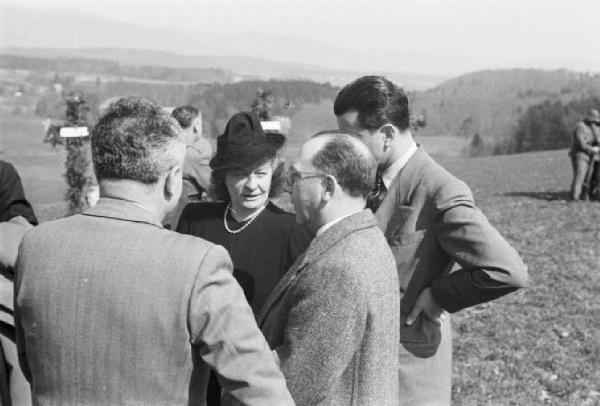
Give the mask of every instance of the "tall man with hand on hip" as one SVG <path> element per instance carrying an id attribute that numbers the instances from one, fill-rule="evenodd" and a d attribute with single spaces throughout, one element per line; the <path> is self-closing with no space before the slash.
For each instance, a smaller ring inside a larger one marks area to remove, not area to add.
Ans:
<path id="1" fill-rule="evenodd" d="M 471 191 L 466 184 L 450 174 L 432 159 L 414 142 L 409 125 L 409 101 L 403 90 L 385 78 L 378 76 L 364 76 L 342 88 L 335 99 L 334 110 L 340 128 L 355 133 L 369 148 L 379 163 L 379 172 L 375 190 L 369 201 L 369 206 L 373 211 L 395 257 L 401 290 L 400 381 L 401 405 L 450 405 L 451 397 L 452 349 L 450 319 L 448 314 L 476 304 L 489 301 L 525 286 L 527 279 L 527 271 L 518 254 L 489 222 L 474 203 Z"/>

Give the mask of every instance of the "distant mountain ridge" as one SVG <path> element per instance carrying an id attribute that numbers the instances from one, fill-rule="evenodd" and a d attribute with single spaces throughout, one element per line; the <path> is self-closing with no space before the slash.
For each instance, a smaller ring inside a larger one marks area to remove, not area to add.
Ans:
<path id="1" fill-rule="evenodd" d="M 109 48 L 39 48 L 1 47 L 0 54 L 45 58 L 58 58 L 63 57 L 112 60 L 122 65 L 135 66 L 164 66 L 174 68 L 224 69 L 232 72 L 235 80 L 306 79 L 321 83 L 329 83 L 333 85 L 340 86 L 365 74 L 377 74 L 386 76 L 410 90 L 421 90 L 429 88 L 441 83 L 448 78 L 439 76 L 391 72 L 373 72 L 329 69 L 308 64 L 279 62 L 255 57 L 241 56 L 195 55 L 185 55 L 164 51 L 159 51 L 143 49 Z"/>
<path id="2" fill-rule="evenodd" d="M 41 10 L 6 4 L 1 7 L 0 45 L 2 52 L 26 56 L 47 57 L 79 57 L 115 60 L 122 64 L 137 64 L 140 60 L 149 65 L 181 67 L 218 68 L 230 70 L 242 79 L 306 79 L 340 85 L 364 74 L 385 74 L 411 90 L 421 90 L 441 83 L 446 77 L 438 75 L 405 72 L 399 65 L 398 71 L 374 71 L 370 68 L 370 58 L 381 58 L 381 55 L 359 54 L 355 52 L 304 38 L 269 35 L 255 32 L 235 34 L 220 34 L 208 32 L 183 30 L 176 27 L 158 28 L 139 26 L 109 19 L 76 10 L 64 9 L 53 9 Z M 410 56 L 394 55 L 401 60 L 410 60 Z M 347 61 L 354 61 L 350 66 Z"/>

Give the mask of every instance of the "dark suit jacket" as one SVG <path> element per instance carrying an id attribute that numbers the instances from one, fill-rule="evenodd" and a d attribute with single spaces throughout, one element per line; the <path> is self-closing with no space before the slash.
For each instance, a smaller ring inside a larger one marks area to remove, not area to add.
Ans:
<path id="1" fill-rule="evenodd" d="M 426 287 L 430 287 L 434 298 L 442 308 L 451 313 L 473 305 L 491 300 L 526 285 L 527 271 L 518 254 L 489 222 L 475 204 L 469 187 L 441 167 L 419 147 L 393 181 L 387 194 L 375 214 L 395 257 L 400 282 L 402 318 L 401 323 L 401 338 L 403 356 L 401 360 L 401 392 L 422 393 L 426 398 L 414 398 L 405 404 L 422 404 L 433 400 L 434 404 L 446 404 L 450 401 L 451 339 L 443 339 L 442 334 L 450 334 L 449 325 L 438 326 L 422 314 L 411 327 L 405 325 L 405 318 L 413 308 L 419 295 Z M 411 389 L 414 379 L 420 379 L 426 388 Z M 420 369 L 418 363 L 426 363 L 427 367 Z M 435 378 L 441 370 L 444 377 Z M 457 268 L 450 272 L 456 263 Z"/>
<path id="2" fill-rule="evenodd" d="M 15 287 L 15 320 L 21 365 L 32 384 L 32 394 L 35 404 L 204 404 L 209 365 L 217 371 L 228 396 L 225 403 L 263 405 L 293 404 L 282 376 L 245 300 L 241 289 L 232 276 L 232 264 L 225 250 L 201 239 L 165 230 L 151 214 L 135 203 L 111 199 L 101 199 L 97 205 L 83 214 L 40 225 L 25 235 L 19 254 Z"/>
<path id="3" fill-rule="evenodd" d="M 314 239 L 304 255 L 300 257 L 275 288 L 259 315 L 259 323 L 270 345 L 277 353 L 291 393 L 297 405 L 361 405 L 396 406 L 398 402 L 399 299 L 398 280 L 393 258 L 371 212 L 366 210 L 341 220 Z"/>

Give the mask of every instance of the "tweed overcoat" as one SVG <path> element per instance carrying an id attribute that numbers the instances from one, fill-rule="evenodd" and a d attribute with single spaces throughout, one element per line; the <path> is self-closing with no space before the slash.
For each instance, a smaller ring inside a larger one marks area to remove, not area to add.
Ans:
<path id="1" fill-rule="evenodd" d="M 490 300 L 524 286 L 527 280 L 527 269 L 518 254 L 490 223 L 474 203 L 471 191 L 466 184 L 449 173 L 432 159 L 419 147 L 390 185 L 389 190 L 375 214 L 395 257 L 400 284 L 401 304 L 400 392 L 402 405 L 449 405 L 451 392 L 452 350 L 450 319 L 449 314 L 443 314 L 441 326 L 433 322 L 422 313 L 410 327 L 405 324 L 406 317 L 412 310 L 419 295 L 426 287 L 430 287 L 434 298 L 445 311 L 452 312 Z"/>
<path id="2" fill-rule="evenodd" d="M 210 367 L 216 369 L 229 396 L 223 404 L 266 405 L 293 405 L 282 376 L 238 284 L 232 276 L 232 264 L 225 250 L 202 239 L 165 230 L 149 211 L 131 201 L 101 198 L 97 205 L 83 214 L 42 224 L 26 234 L 21 245 L 16 270 L 15 295 L 15 321 L 21 366 L 31 383 L 34 404 L 116 404 L 167 405 L 206 404 L 206 385 Z"/>
<path id="3" fill-rule="evenodd" d="M 392 254 L 370 210 L 365 210 L 340 220 L 315 238 L 303 256 L 299 257 L 268 298 L 259 316 L 259 324 L 270 346 L 278 355 L 287 384 L 297 405 L 350 405 L 397 406 L 398 399 L 399 306 L 398 278 Z"/>

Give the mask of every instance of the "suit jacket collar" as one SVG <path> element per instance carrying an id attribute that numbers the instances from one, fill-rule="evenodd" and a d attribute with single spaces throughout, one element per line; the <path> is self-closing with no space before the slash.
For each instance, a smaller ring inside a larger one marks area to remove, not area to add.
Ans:
<path id="1" fill-rule="evenodd" d="M 145 223 L 162 228 L 162 225 L 160 221 L 154 214 L 150 212 L 141 205 L 132 201 L 112 198 L 102 197 L 95 206 L 82 213 L 83 215 L 87 216 L 111 218 L 126 221 Z"/>
<path id="2" fill-rule="evenodd" d="M 334 224 L 323 233 L 314 238 L 304 254 L 301 255 L 289 269 L 270 295 L 263 307 L 258 317 L 259 325 L 261 325 L 269 311 L 288 288 L 302 270 L 316 261 L 326 251 L 348 235 L 355 231 L 377 226 L 377 222 L 371 210 L 366 209 L 349 216 Z"/>
<path id="3" fill-rule="evenodd" d="M 387 194 L 380 207 L 393 201 L 394 205 L 401 205 L 410 200 L 410 195 L 415 188 L 410 185 L 415 181 L 420 179 L 419 173 L 431 158 L 429 156 L 424 150 L 420 144 L 417 144 L 418 147 L 416 151 L 408 161 L 405 166 L 401 169 L 392 182 Z"/>

